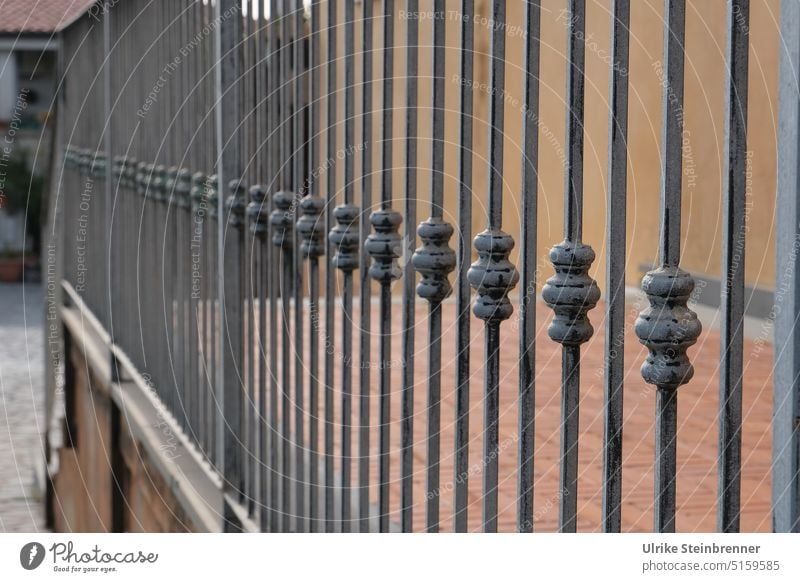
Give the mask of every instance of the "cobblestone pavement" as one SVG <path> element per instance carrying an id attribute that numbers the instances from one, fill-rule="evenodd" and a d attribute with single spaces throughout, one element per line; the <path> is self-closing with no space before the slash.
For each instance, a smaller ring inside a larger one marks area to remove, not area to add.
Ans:
<path id="1" fill-rule="evenodd" d="M 42 292 L 40 285 L 0 284 L 0 532 L 31 532 L 44 530 L 44 518 L 40 492 L 41 485 L 37 483 L 37 465 L 44 462 L 41 450 L 41 436 L 44 431 L 44 352 L 42 320 L 43 315 Z"/>

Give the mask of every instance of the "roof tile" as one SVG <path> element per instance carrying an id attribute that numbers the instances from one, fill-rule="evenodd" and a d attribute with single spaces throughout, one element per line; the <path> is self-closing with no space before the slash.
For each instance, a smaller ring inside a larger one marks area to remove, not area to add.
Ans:
<path id="1" fill-rule="evenodd" d="M 0 0 L 0 33 L 53 33 L 68 24 L 76 17 L 94 4 L 95 0 Z"/>

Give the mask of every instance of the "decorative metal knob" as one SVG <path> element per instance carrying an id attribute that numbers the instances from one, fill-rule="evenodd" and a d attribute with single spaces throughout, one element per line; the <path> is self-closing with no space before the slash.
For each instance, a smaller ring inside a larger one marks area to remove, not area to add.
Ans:
<path id="1" fill-rule="evenodd" d="M 207 178 L 202 172 L 196 172 L 191 177 L 191 183 L 190 198 L 192 206 L 199 209 L 206 201 L 206 195 L 205 186 Z"/>
<path id="2" fill-rule="evenodd" d="M 228 212 L 228 224 L 233 227 L 240 228 L 244 225 L 244 220 L 246 208 L 245 193 L 245 187 L 241 180 L 237 179 L 232 179 L 228 184 L 230 194 L 226 200 L 226 208 Z"/>
<path id="3" fill-rule="evenodd" d="M 64 151 L 64 166 L 68 168 L 72 168 L 76 167 L 77 163 L 77 158 L 75 148 L 72 146 L 65 146 Z"/>
<path id="4" fill-rule="evenodd" d="M 136 162 L 133 159 L 126 156 L 116 156 L 113 161 L 112 166 L 112 172 L 119 186 L 123 188 L 130 188 L 135 187 L 135 182 L 132 183 L 130 174 L 131 170 L 131 164 Z M 135 165 L 132 169 L 135 175 Z"/>
<path id="5" fill-rule="evenodd" d="M 266 202 L 266 191 L 261 185 L 254 185 L 249 190 L 250 198 L 251 202 L 247 206 L 247 215 L 250 221 L 250 230 L 254 235 L 263 240 L 268 231 L 269 211 L 268 205 Z"/>
<path id="6" fill-rule="evenodd" d="M 595 281 L 587 273 L 595 258 L 595 254 L 591 246 L 564 240 L 550 250 L 549 256 L 556 273 L 546 281 L 542 291 L 542 299 L 556 314 L 548 329 L 548 334 L 552 340 L 566 346 L 579 346 L 590 339 L 594 330 L 587 316 L 588 311 L 595 307 L 600 297 L 600 291 Z"/>
<path id="7" fill-rule="evenodd" d="M 154 200 L 163 202 L 166 198 L 165 178 L 166 170 L 165 166 L 161 165 L 156 165 L 153 170 L 150 181 L 150 188 Z"/>
<path id="8" fill-rule="evenodd" d="M 358 268 L 359 237 L 357 228 L 360 211 L 357 206 L 345 204 L 336 207 L 332 213 L 337 223 L 331 230 L 328 237 L 335 250 L 331 262 L 334 267 L 346 272 L 351 272 Z"/>
<path id="9" fill-rule="evenodd" d="M 397 212 L 390 209 L 381 209 L 370 214 L 370 222 L 374 231 L 366 238 L 365 249 L 373 260 L 368 272 L 371 278 L 381 283 L 388 283 L 401 277 L 402 273 L 397 261 L 402 255 L 402 239 L 398 233 L 399 227 L 402 222 L 402 216 Z"/>
<path id="10" fill-rule="evenodd" d="M 90 165 L 90 172 L 93 177 L 98 178 L 102 178 L 106 176 L 106 158 L 104 154 L 100 152 L 96 152 L 93 154 L 88 154 L 91 156 Z"/>
<path id="11" fill-rule="evenodd" d="M 325 225 L 322 216 L 322 212 L 326 203 L 320 197 L 307 195 L 302 198 L 300 203 L 301 217 L 298 219 L 296 227 L 302 238 L 301 247 L 301 251 L 306 258 L 317 258 L 324 255 L 325 249 L 324 241 L 325 231 Z"/>
<path id="12" fill-rule="evenodd" d="M 687 307 L 689 298 L 694 288 L 694 280 L 689 274 L 678 267 L 661 267 L 646 274 L 642 282 L 642 287 L 651 305 L 641 312 L 635 323 L 634 330 L 641 342 L 648 348 L 649 354 L 641 369 L 642 376 L 646 382 L 665 389 L 676 389 L 681 385 L 687 383 L 692 378 L 694 371 L 686 352 L 688 348 L 694 344 L 702 331 L 702 327 L 695 313 Z"/>
<path id="13" fill-rule="evenodd" d="M 145 162 L 138 162 L 136 169 L 136 184 L 137 192 L 140 196 L 144 196 L 147 191 L 148 187 L 150 171 L 152 165 Z"/>
<path id="14" fill-rule="evenodd" d="M 174 194 L 178 208 L 190 208 L 191 202 L 190 196 L 192 188 L 192 177 L 190 172 L 185 167 L 177 170 L 175 178 Z"/>
<path id="15" fill-rule="evenodd" d="M 513 312 L 513 308 L 507 296 L 519 281 L 519 274 L 515 267 L 508 259 L 515 243 L 511 236 L 500 230 L 485 230 L 474 237 L 473 244 L 478 254 L 478 260 L 472 264 L 468 272 L 468 280 L 472 288 L 476 290 L 478 297 L 473 307 L 474 315 L 488 323 L 499 323 L 509 318 Z"/>
<path id="16" fill-rule="evenodd" d="M 80 173 L 84 175 L 89 175 L 92 164 L 92 156 L 91 152 L 87 149 L 81 149 L 78 155 L 78 165 Z"/>
<path id="17" fill-rule="evenodd" d="M 164 184 L 165 200 L 170 201 L 174 198 L 176 194 L 175 189 L 177 182 L 178 167 L 174 166 L 167 167 L 164 177 Z"/>
<path id="18" fill-rule="evenodd" d="M 453 271 L 456 265 L 456 254 L 448 245 L 454 231 L 453 227 L 439 218 L 432 217 L 418 226 L 417 232 L 422 242 L 422 246 L 415 251 L 412 260 L 413 266 L 422 276 L 421 280 L 416 289 L 419 296 L 433 303 L 439 303 L 451 294 L 452 288 L 448 279 L 449 273 Z"/>
<path id="19" fill-rule="evenodd" d="M 219 213 L 218 204 L 219 200 L 218 189 L 218 178 L 216 174 L 212 174 L 207 177 L 205 185 L 205 193 L 209 208 L 209 215 L 213 218 L 217 218 Z"/>
<path id="20" fill-rule="evenodd" d="M 135 158 L 129 157 L 124 157 L 123 174 L 123 183 L 127 188 L 132 190 L 136 188 L 137 184 L 137 171 L 138 163 Z"/>
<path id="21" fill-rule="evenodd" d="M 118 155 L 113 157 L 112 162 L 112 174 L 115 179 L 121 183 L 123 178 L 124 174 L 125 165 L 127 161 L 124 156 Z"/>
<path id="22" fill-rule="evenodd" d="M 275 194 L 273 198 L 275 208 L 270 215 L 270 223 L 274 229 L 273 234 L 273 244 L 278 247 L 282 247 L 285 251 L 293 248 L 292 231 L 293 222 L 292 219 L 292 207 L 295 197 L 293 193 L 289 191 L 280 191 Z"/>

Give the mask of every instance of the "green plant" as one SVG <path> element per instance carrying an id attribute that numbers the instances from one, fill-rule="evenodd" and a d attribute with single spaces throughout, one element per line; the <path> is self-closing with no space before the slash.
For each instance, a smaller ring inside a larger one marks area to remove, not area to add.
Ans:
<path id="1" fill-rule="evenodd" d="M 6 164 L 4 189 L 5 197 L 5 209 L 11 216 L 26 212 L 26 222 L 27 236 L 31 239 L 33 248 L 31 253 L 35 256 L 39 253 L 41 246 L 41 223 L 42 201 L 44 186 L 44 178 L 32 172 L 30 168 L 29 157 L 27 151 L 22 151 L 13 155 Z"/>
<path id="2" fill-rule="evenodd" d="M 24 253 L 18 250 L 8 249 L 10 248 L 0 249 L 0 260 L 5 260 L 16 259 L 22 257 Z"/>

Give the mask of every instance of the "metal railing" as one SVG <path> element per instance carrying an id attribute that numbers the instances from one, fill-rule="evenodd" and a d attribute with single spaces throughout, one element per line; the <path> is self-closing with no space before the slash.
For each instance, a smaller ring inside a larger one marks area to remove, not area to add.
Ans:
<path id="1" fill-rule="evenodd" d="M 501 375 L 501 325 L 519 317 L 516 530 L 533 531 L 537 236 L 539 109 L 540 2 L 525 1 L 524 116 L 504 110 L 506 1 L 492 0 L 488 190 L 473 184 L 475 1 L 460 1 L 459 95 L 445 96 L 445 18 L 431 19 L 431 103 L 419 106 L 420 20 L 405 18 L 402 39 L 395 32 L 399 11 L 442 13 L 454 3 L 381 1 L 120 0 L 88 13 L 65 30 L 61 121 L 67 125 L 63 173 L 65 280 L 82 296 L 137 371 L 142 374 L 209 462 L 222 475 L 228 504 L 245 512 L 264 531 L 439 530 L 445 520 L 439 506 L 443 481 L 453 487 L 453 529 L 468 530 L 471 414 L 471 315 L 484 322 L 482 528 L 498 530 L 499 392 L 514 383 Z M 655 530 L 675 531 L 678 389 L 694 375 L 687 351 L 702 333 L 698 319 L 687 304 L 695 282 L 680 266 L 685 0 L 665 0 L 660 263 L 641 283 L 650 303 L 636 321 L 635 332 L 649 351 L 641 373 L 656 389 Z M 559 531 L 577 530 L 581 346 L 594 334 L 588 315 L 601 298 L 589 271 L 596 253 L 582 238 L 583 209 L 585 1 L 565 0 L 568 16 L 564 240 L 548 253 L 555 273 L 543 284 L 542 299 L 554 312 L 548 335 L 562 346 Z M 723 295 L 720 369 L 719 530 L 738 531 L 740 513 L 746 140 L 749 1 L 728 1 L 725 143 Z M 628 78 L 630 1 L 612 1 L 608 183 L 602 525 L 605 532 L 621 530 L 625 280 Z M 523 123 L 523 187 L 521 232 L 503 232 L 504 123 Z M 445 213 L 445 114 L 456 107 L 459 126 L 457 210 Z M 442 349 L 447 333 L 454 337 L 454 418 L 442 418 Z M 405 50 L 404 133 L 396 136 L 394 58 Z M 418 184 L 418 124 L 431 123 L 430 184 Z M 420 464 L 417 449 L 425 450 L 425 526 L 414 523 L 413 477 Z M 416 375 L 425 379 L 427 426 L 423 446 L 414 439 Z M 416 296 L 428 303 L 427 341 L 415 347 Z M 441 437 L 453 435 L 453 474 L 441 474 Z M 473 205 L 486 206 L 486 229 L 472 237 Z M 443 304 L 454 295 L 454 328 L 443 329 Z M 399 394 L 399 447 L 390 432 Z M 797 529 L 797 503 L 792 516 L 775 528 Z M 392 322 L 400 319 L 400 348 L 393 347 Z M 426 370 L 413 360 L 419 347 L 427 353 Z M 396 167 L 394 148 L 403 148 L 403 167 Z M 519 273 L 509 255 L 519 243 Z M 378 168 L 368 144 L 380 148 Z M 402 197 L 395 190 L 399 176 L 405 180 Z"/>

